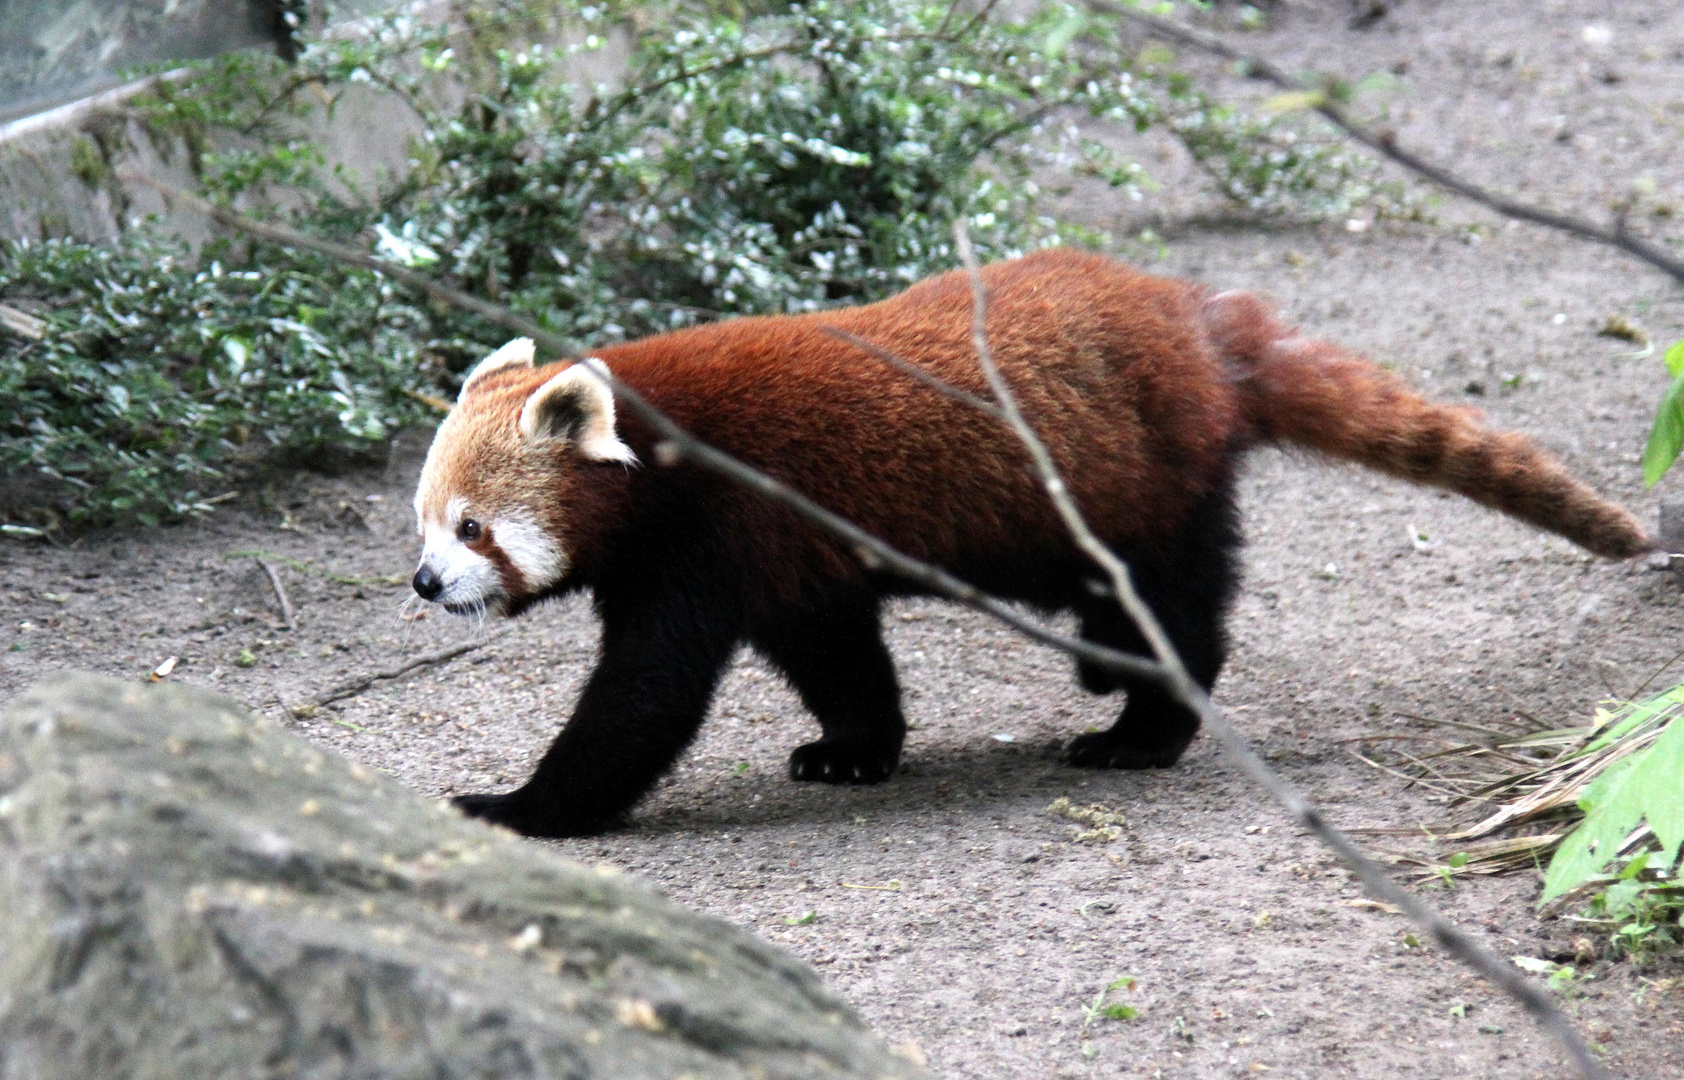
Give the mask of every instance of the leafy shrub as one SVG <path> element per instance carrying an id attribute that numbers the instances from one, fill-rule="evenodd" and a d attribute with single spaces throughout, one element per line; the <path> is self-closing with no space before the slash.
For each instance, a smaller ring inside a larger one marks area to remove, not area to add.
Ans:
<path id="1" fill-rule="evenodd" d="M 343 452 L 376 447 L 402 424 L 414 422 L 423 407 L 400 392 L 423 384 L 413 331 L 421 320 L 383 280 L 277 250 L 253 251 L 244 269 L 226 270 L 214 257 L 201 264 L 183 245 L 138 234 L 115 250 L 66 241 L 17 244 L 0 249 L 0 291 L 12 304 L 34 301 L 43 306 L 47 332 L 40 341 L 19 340 L 0 352 L 0 466 L 15 479 L 47 481 L 50 494 L 36 509 L 50 522 L 55 504 L 73 521 L 136 520 L 144 524 L 204 509 L 213 485 L 226 486 L 229 467 L 279 452 L 301 457 L 329 448 Z"/>
<path id="2" fill-rule="evenodd" d="M 1585 819 L 1563 840 L 1549 864 L 1543 897 L 1545 903 L 1576 890 L 1591 890 L 1591 914 L 1606 927 L 1616 952 L 1642 956 L 1684 945 L 1684 895 L 1677 878 L 1684 837 L 1684 733 L 1684 685 L 1656 697 L 1607 716 L 1597 734 L 1577 755 L 1600 758 L 1606 763 L 1578 800 Z"/>
<path id="3" fill-rule="evenodd" d="M 982 255 L 1000 258 L 1041 244 L 1100 240 L 1047 214 L 1044 184 L 1063 189 L 1085 175 L 1136 197 L 1148 182 L 1141 169 L 1095 136 L 1109 127 L 1161 128 L 1180 139 L 1227 197 L 1261 213 L 1338 214 L 1365 199 L 1391 207 L 1367 159 L 1214 103 L 1159 55 L 1141 55 L 1077 7 L 1047 3 L 1018 18 L 921 0 L 825 0 L 734 15 L 683 0 L 621 8 L 562 0 L 497 0 L 464 8 L 457 26 L 430 26 L 400 12 L 356 35 L 312 41 L 293 68 L 254 54 L 220 59 L 187 84 L 164 83 L 135 107 L 159 146 L 179 145 L 212 198 L 295 213 L 315 231 L 364 246 L 519 309 L 581 346 L 733 314 L 801 311 L 880 298 L 951 264 L 949 223 L 963 216 Z M 404 301 L 379 279 L 266 246 L 223 246 L 196 260 L 178 246 L 137 233 L 109 252 L 66 241 L 9 248 L 0 262 L 0 300 L 29 299 L 47 313 L 48 337 L 0 354 L 0 467 L 59 482 L 59 502 L 74 521 L 154 520 L 202 509 L 206 491 L 260 452 L 366 447 L 418 414 L 406 392 L 440 388 L 502 334 L 470 317 Z M 349 87 L 372 87 L 405 103 L 417 124 L 409 169 L 375 183 L 330 166 L 315 133 Z M 577 58 L 632 35 L 624 85 L 577 85 Z"/>

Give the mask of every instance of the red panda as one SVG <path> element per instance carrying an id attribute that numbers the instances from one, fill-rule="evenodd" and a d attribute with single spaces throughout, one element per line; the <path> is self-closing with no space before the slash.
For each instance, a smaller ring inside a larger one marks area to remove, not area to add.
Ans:
<path id="1" fill-rule="evenodd" d="M 651 468 L 655 438 L 584 366 L 599 362 L 696 436 L 760 468 L 911 555 L 938 564 L 987 591 L 1077 616 L 1083 638 L 1138 653 L 1146 645 L 1117 607 L 1089 587 L 1100 574 L 1070 542 L 1012 433 L 996 419 L 881 363 L 825 331 L 840 328 L 909 360 L 950 385 L 987 396 L 971 339 L 971 283 L 959 271 L 930 279 L 878 304 L 813 314 L 735 319 L 602 349 L 584 361 L 536 366 L 530 340 L 509 342 L 470 372 L 428 453 L 414 502 L 424 548 L 413 589 L 452 610 L 518 615 L 540 600 L 588 587 L 602 622 L 601 658 L 569 719 L 524 787 L 457 799 L 463 810 L 533 836 L 567 836 L 615 824 L 675 761 L 697 732 L 725 664 L 745 641 L 781 670 L 821 726 L 822 737 L 793 750 L 792 779 L 876 784 L 895 770 L 905 731 L 896 674 L 879 632 L 880 602 L 914 588 L 866 568 L 838 542 L 783 509 L 696 467 Z M 1526 437 L 1482 428 L 1474 411 L 1425 401 L 1397 377 L 1331 343 L 1298 336 L 1254 296 L 1148 276 L 1097 255 L 1051 249 L 985 268 L 988 337 L 1002 371 L 1050 449 L 1091 527 L 1125 559 L 1195 678 L 1209 689 L 1225 657 L 1224 616 L 1236 586 L 1235 467 L 1251 445 L 1286 442 L 1462 494 L 1615 559 L 1652 549 L 1634 517 L 1592 493 Z M 1075 738 L 1067 754 L 1074 765 L 1117 768 L 1172 766 L 1196 734 L 1197 718 L 1155 688 L 1078 664 L 1080 682 L 1094 692 L 1129 691 L 1114 727 Z"/>

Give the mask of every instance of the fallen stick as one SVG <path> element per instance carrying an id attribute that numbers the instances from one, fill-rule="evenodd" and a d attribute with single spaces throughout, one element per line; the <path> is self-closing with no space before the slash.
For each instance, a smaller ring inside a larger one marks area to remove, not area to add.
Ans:
<path id="1" fill-rule="evenodd" d="M 289 711 L 297 718 L 308 718 L 325 705 L 357 695 L 369 689 L 377 682 L 393 680 L 419 668 L 444 663 L 490 644 L 503 635 L 497 635 L 477 641 L 462 643 L 414 658 L 394 669 L 371 673 L 351 682 L 332 688 L 312 701 L 292 707 Z"/>
<path id="2" fill-rule="evenodd" d="M 1353 139 L 1449 191 L 1510 218 L 1537 224 L 1619 249 L 1684 283 L 1684 261 L 1664 249 L 1660 244 L 1632 234 L 1627 227 L 1627 207 L 1616 206 L 1612 224 L 1604 226 L 1580 217 L 1519 201 L 1465 179 L 1398 144 L 1395 132 L 1388 128 L 1372 129 L 1356 121 L 1335 95 L 1335 84 L 1330 80 L 1312 83 L 1297 77 L 1269 61 L 1234 48 L 1218 37 L 1181 22 L 1112 0 L 1082 0 L 1091 10 L 1129 21 L 1162 40 L 1194 48 L 1242 66 L 1248 76 L 1271 83 L 1301 100 L 1303 107 L 1315 111 Z"/>
<path id="3" fill-rule="evenodd" d="M 406 584 L 409 580 L 408 574 L 400 574 L 372 577 L 358 577 L 341 574 L 314 566 L 307 562 L 268 550 L 255 549 L 228 552 L 223 556 L 225 560 L 249 558 L 261 561 L 265 560 L 288 567 L 303 574 L 314 576 L 342 585 L 362 587 L 377 585 L 392 586 Z"/>
<path id="4" fill-rule="evenodd" d="M 293 607 L 275 568 L 268 560 L 260 558 L 256 560 L 267 576 L 281 607 L 286 627 L 289 631 L 297 631 L 296 615 Z"/>

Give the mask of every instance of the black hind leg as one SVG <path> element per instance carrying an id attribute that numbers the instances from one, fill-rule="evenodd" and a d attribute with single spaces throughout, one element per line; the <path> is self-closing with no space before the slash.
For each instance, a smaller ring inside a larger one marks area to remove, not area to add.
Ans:
<path id="1" fill-rule="evenodd" d="M 906 728 L 900 707 L 900 692 L 889 653 L 882 642 L 876 600 L 864 599 L 812 613 L 753 635 L 752 644 L 782 671 L 822 727 L 822 739 L 796 748 L 789 761 L 792 780 L 871 785 L 887 779 L 896 767 Z"/>
<path id="2" fill-rule="evenodd" d="M 1226 655 L 1225 615 L 1237 583 L 1236 558 L 1239 534 L 1230 491 L 1225 486 L 1199 509 L 1176 542 L 1165 546 L 1169 557 L 1135 560 L 1131 566 L 1137 590 L 1158 618 L 1193 679 L 1206 690 L 1212 689 Z M 1107 731 L 1083 734 L 1072 741 L 1067 754 L 1071 763 L 1083 767 L 1137 769 L 1173 766 L 1198 732 L 1199 717 L 1154 685 L 1118 675 L 1085 662 L 1077 667 L 1082 686 L 1098 694 L 1125 688 L 1129 698 L 1117 722 Z M 1081 634 L 1085 639 L 1127 652 L 1150 656 L 1148 644 L 1114 600 L 1095 599 L 1080 606 Z"/>

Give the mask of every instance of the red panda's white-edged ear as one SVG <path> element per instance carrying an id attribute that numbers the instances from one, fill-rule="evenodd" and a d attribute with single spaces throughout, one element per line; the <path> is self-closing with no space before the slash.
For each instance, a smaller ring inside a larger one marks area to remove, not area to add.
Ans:
<path id="1" fill-rule="evenodd" d="M 535 344 L 531 338 L 517 338 L 510 341 L 489 355 L 473 368 L 464 380 L 458 396 L 458 403 L 464 401 L 475 384 L 491 374 L 509 367 L 533 367 L 535 360 Z"/>
<path id="2" fill-rule="evenodd" d="M 559 440 L 573 444 L 580 455 L 590 460 L 637 464 L 636 454 L 617 436 L 614 398 L 606 382 L 592 373 L 589 367 L 602 364 L 599 360 L 589 358 L 571 366 L 547 381 L 532 393 L 523 406 L 519 424 L 522 434 L 528 441 Z"/>

